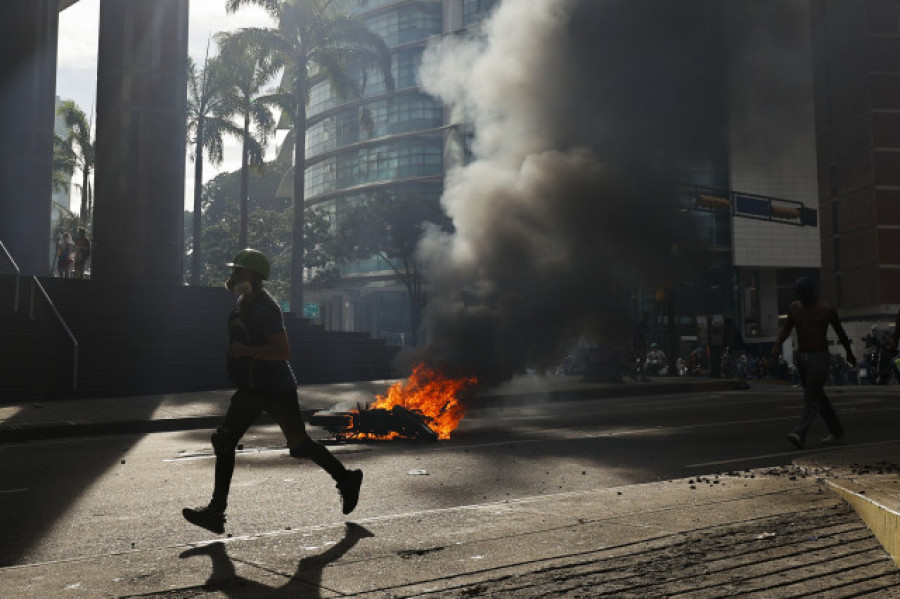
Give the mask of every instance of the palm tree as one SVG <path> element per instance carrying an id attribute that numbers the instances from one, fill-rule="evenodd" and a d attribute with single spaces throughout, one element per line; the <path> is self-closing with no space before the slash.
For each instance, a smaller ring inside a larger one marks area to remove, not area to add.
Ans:
<path id="1" fill-rule="evenodd" d="M 226 110 L 241 121 L 240 136 L 242 143 L 239 248 L 248 247 L 249 197 L 249 166 L 261 169 L 264 164 L 265 147 L 269 132 L 275 129 L 275 120 L 270 106 L 279 104 L 280 95 L 262 95 L 262 90 L 282 68 L 280 62 L 254 45 L 254 38 L 241 32 L 217 34 L 225 81 L 223 88 Z M 250 130 L 255 125 L 256 137 Z"/>
<path id="2" fill-rule="evenodd" d="M 293 215 L 292 235 L 291 300 L 293 314 L 300 316 L 303 310 L 305 136 L 309 95 L 313 83 L 328 81 L 336 95 L 341 98 L 360 95 L 367 72 L 374 69 L 383 77 L 389 90 L 393 88 L 390 51 L 382 38 L 368 29 L 365 24 L 351 16 L 337 11 L 333 0 L 227 0 L 226 9 L 231 13 L 246 5 L 261 6 L 276 22 L 276 28 L 245 28 L 241 32 L 256 39 L 256 45 L 269 53 L 285 67 L 283 85 L 288 88 L 291 96 L 290 109 L 294 130 Z"/>
<path id="3" fill-rule="evenodd" d="M 79 216 L 83 223 L 89 222 L 92 211 L 92 192 L 90 184 L 90 176 L 95 166 L 95 152 L 93 140 L 91 123 L 85 113 L 72 100 L 61 102 L 57 112 L 63 119 L 66 130 L 65 144 L 68 148 L 68 158 L 74 162 L 74 167 L 69 173 L 74 174 L 75 168 L 79 170 L 82 176 L 81 191 L 81 200 Z"/>
<path id="4" fill-rule="evenodd" d="M 54 191 L 65 191 L 69 186 L 75 170 L 77 158 L 71 147 L 68 143 L 65 138 L 55 134 L 53 150 L 52 177 L 53 187 Z"/>
<path id="5" fill-rule="evenodd" d="M 199 73 L 193 60 L 188 56 L 188 84 L 187 105 L 188 121 L 187 125 L 188 141 L 192 148 L 191 157 L 194 161 L 195 173 L 193 211 L 193 233 L 191 267 L 191 285 L 199 285 L 202 266 L 201 247 L 202 217 L 203 164 L 204 150 L 211 164 L 221 164 L 223 157 L 223 132 L 236 132 L 236 127 L 228 120 L 223 98 L 223 88 L 220 62 L 215 58 L 210 59 L 207 55 L 203 69 Z"/>

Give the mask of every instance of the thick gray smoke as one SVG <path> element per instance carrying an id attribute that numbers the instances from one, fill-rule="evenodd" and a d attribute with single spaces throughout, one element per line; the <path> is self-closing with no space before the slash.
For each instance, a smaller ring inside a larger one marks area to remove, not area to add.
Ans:
<path id="1" fill-rule="evenodd" d="M 672 197 L 664 184 L 677 181 L 716 137 L 722 122 L 721 47 L 716 37 L 716 1 L 626 0 L 513 0 L 503 2 L 478 36 L 446 39 L 427 51 L 421 74 L 424 87 L 451 107 L 455 122 L 471 124 L 473 160 L 448 173 L 442 202 L 456 229 L 452 235 L 429 229 L 418 250 L 435 290 L 426 317 L 432 357 L 492 383 L 503 381 L 526 365 L 549 366 L 579 337 L 610 345 L 626 342 L 633 326 L 626 293 L 636 284 L 653 285 L 671 275 Z"/>

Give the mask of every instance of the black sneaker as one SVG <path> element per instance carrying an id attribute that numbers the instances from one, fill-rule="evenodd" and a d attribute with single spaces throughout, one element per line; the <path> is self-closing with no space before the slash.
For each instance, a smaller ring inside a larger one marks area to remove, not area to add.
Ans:
<path id="1" fill-rule="evenodd" d="M 798 449 L 803 449 L 803 439 L 796 433 L 792 432 L 787 435 L 787 440 L 792 444 Z"/>
<path id="2" fill-rule="evenodd" d="M 182 513 L 183 517 L 189 522 L 197 526 L 217 534 L 224 534 L 224 525 L 226 521 L 225 513 L 209 506 L 204 506 L 193 509 L 191 508 L 183 508 Z"/>
<path id="3" fill-rule="evenodd" d="M 821 439 L 821 445 L 835 445 L 840 444 L 843 440 L 844 434 L 835 435 L 830 433 Z"/>
<path id="4" fill-rule="evenodd" d="M 342 500 L 343 514 L 349 514 L 354 510 L 358 502 L 359 494 L 363 476 L 363 471 L 358 470 L 348 470 L 341 481 L 337 485 Z"/>

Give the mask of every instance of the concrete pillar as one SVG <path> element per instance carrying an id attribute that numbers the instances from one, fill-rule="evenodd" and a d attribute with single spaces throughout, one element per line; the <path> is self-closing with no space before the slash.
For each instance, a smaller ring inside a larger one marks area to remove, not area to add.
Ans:
<path id="1" fill-rule="evenodd" d="M 133 280 L 154 283 L 180 283 L 182 279 L 182 252 L 185 161 L 186 72 L 189 0 L 102 0 L 100 8 L 97 103 L 97 123 L 93 266 L 92 275 L 96 280 L 113 281 Z"/>
<path id="2" fill-rule="evenodd" d="M 50 273 L 51 257 L 49 253 L 52 183 L 52 163 L 59 0 L 5 0 L 0 11 L 0 133 L 0 238 L 24 273 L 43 275 Z M 0 252 L 0 272 L 10 272 L 4 255 Z"/>

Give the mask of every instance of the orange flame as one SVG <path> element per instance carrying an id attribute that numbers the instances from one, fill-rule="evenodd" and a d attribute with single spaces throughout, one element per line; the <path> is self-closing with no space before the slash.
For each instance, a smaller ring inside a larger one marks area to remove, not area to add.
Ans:
<path id="1" fill-rule="evenodd" d="M 478 382 L 476 377 L 447 378 L 441 373 L 428 367 L 422 362 L 413 367 L 413 372 L 406 381 L 396 383 L 389 388 L 385 395 L 378 395 L 371 408 L 391 409 L 394 405 L 399 405 L 422 414 L 428 427 L 435 431 L 441 440 L 448 440 L 452 431 L 456 429 L 465 414 L 464 407 L 459 403 L 458 394 Z"/>

